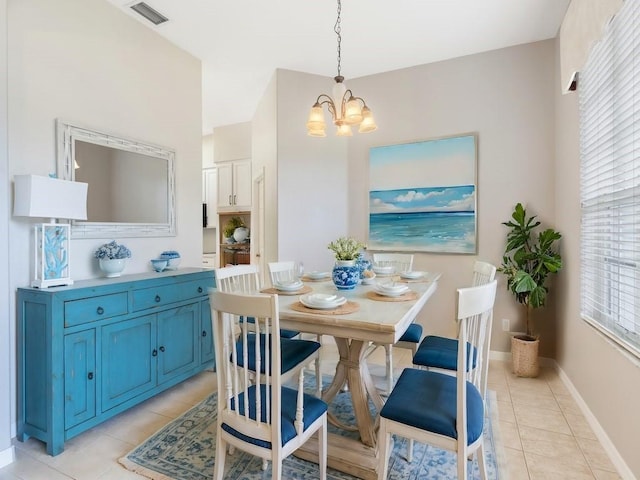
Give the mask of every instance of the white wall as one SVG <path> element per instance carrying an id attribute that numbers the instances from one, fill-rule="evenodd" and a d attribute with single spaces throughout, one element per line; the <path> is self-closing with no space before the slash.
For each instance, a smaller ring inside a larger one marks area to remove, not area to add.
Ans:
<path id="1" fill-rule="evenodd" d="M 214 128 L 213 134 L 215 141 L 215 148 L 213 149 L 214 161 L 219 162 L 251 158 L 252 154 L 252 135 L 251 122 L 245 122 Z"/>
<path id="2" fill-rule="evenodd" d="M 328 243 L 334 239 L 348 234 L 349 196 L 352 181 L 349 177 L 347 150 L 348 138 L 336 136 L 327 113 L 327 138 L 308 137 L 305 124 L 311 107 L 320 93 L 331 92 L 334 82 L 331 78 L 286 70 L 277 70 L 277 135 L 278 249 L 278 259 L 304 261 L 306 271 L 320 270 L 326 271 L 331 269 L 334 263 L 334 255 L 327 248 Z"/>
<path id="3" fill-rule="evenodd" d="M 47 174 L 56 171 L 55 119 L 60 118 L 96 129 L 176 149 L 176 182 L 177 236 L 156 238 L 117 238 L 132 250 L 133 256 L 124 273 L 150 271 L 149 260 L 165 249 L 180 250 L 183 266 L 201 266 L 202 243 L 201 226 L 201 187 L 202 145 L 201 108 L 201 63 L 104 0 L 22 0 L 8 2 L 8 61 L 9 183 L 15 174 Z M 14 292 L 16 288 L 29 284 L 32 239 L 29 219 L 10 218 L 9 223 L 11 322 L 15 322 Z M 109 239 L 87 239 L 71 241 L 71 275 L 75 280 L 100 276 L 93 254 L 95 248 Z M 9 340 L 15 345 L 15 332 Z M 15 420 L 15 407 L 10 418 Z"/>
<path id="4" fill-rule="evenodd" d="M 14 369 L 13 326 L 15 321 L 10 306 L 9 268 L 1 268 L 0 274 L 0 385 L 4 386 L 0 390 L 0 468 L 13 461 L 14 457 L 13 447 L 11 446 L 12 400 L 15 396 L 15 387 L 11 381 Z M 0 264 L 8 266 L 10 256 L 9 251 L 8 218 L 10 201 L 10 191 L 7 140 L 8 125 L 7 104 L 7 0 L 0 0 L 0 69 L 1 73 L 0 78 Z"/>
<path id="5" fill-rule="evenodd" d="M 552 174 L 554 162 L 554 40 L 548 40 L 347 81 L 354 94 L 364 98 L 375 116 L 379 129 L 369 134 L 354 133 L 349 142 L 349 229 L 354 236 L 366 239 L 368 224 L 368 155 L 371 147 L 416 141 L 471 132 L 478 133 L 478 176 L 477 180 L 478 230 L 478 252 L 476 256 L 417 253 L 414 259 L 415 269 L 443 272 L 439 288 L 419 317 L 427 332 L 448 335 L 454 334 L 455 288 L 470 284 L 472 263 L 478 258 L 500 266 L 507 229 L 500 223 L 509 220 L 515 203 L 520 202 L 545 223 L 554 224 L 554 178 Z M 499 288 L 494 315 L 492 350 L 508 352 L 510 348 L 510 335 L 502 330 L 502 318 L 511 319 L 513 330 L 523 330 L 523 318 L 519 306 L 506 290 L 504 278 L 498 273 Z M 538 329 L 541 334 L 542 356 L 554 357 L 555 345 L 554 310 L 552 304 L 539 313 Z"/>

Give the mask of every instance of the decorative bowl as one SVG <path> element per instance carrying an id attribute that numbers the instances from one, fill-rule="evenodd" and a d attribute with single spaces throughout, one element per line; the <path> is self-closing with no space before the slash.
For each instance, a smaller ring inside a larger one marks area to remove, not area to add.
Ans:
<path id="1" fill-rule="evenodd" d="M 173 270 L 177 269 L 180 263 L 181 259 L 180 254 L 176 251 L 163 251 L 160 256 L 159 259 L 168 261 L 165 268 L 169 270 Z"/>
<path id="2" fill-rule="evenodd" d="M 162 272 L 166 267 L 167 269 L 168 261 L 167 259 L 160 258 L 158 259 L 154 259 L 150 260 L 150 262 L 156 272 Z"/>

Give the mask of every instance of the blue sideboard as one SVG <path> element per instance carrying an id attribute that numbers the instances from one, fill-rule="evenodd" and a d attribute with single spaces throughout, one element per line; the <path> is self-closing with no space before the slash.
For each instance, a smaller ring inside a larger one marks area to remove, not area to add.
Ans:
<path id="1" fill-rule="evenodd" d="M 214 286 L 214 270 L 197 268 L 186 268 L 178 270 L 80 281 L 71 286 L 44 289 L 20 288 L 17 293 L 18 327 L 18 439 L 22 441 L 34 436 L 46 443 L 47 453 L 57 455 L 63 451 L 65 441 L 205 369 L 214 367 L 214 355 L 207 289 Z"/>

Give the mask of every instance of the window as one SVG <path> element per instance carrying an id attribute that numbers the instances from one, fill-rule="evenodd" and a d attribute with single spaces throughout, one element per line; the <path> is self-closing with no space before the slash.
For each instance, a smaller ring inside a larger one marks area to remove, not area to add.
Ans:
<path id="1" fill-rule="evenodd" d="M 592 50 L 579 81 L 580 102 L 581 208 L 581 313 L 583 318 L 636 355 L 640 357 L 640 27 L 640 0 L 627 0 L 608 26 L 603 38 Z"/>

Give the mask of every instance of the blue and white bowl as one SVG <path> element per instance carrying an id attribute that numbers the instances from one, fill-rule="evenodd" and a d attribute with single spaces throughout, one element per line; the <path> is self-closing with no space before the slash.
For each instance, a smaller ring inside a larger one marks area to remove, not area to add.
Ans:
<path id="1" fill-rule="evenodd" d="M 157 272 L 162 272 L 166 267 L 167 269 L 168 261 L 167 259 L 160 258 L 158 259 L 154 259 L 150 260 L 151 265 L 152 263 L 153 269 Z"/>

